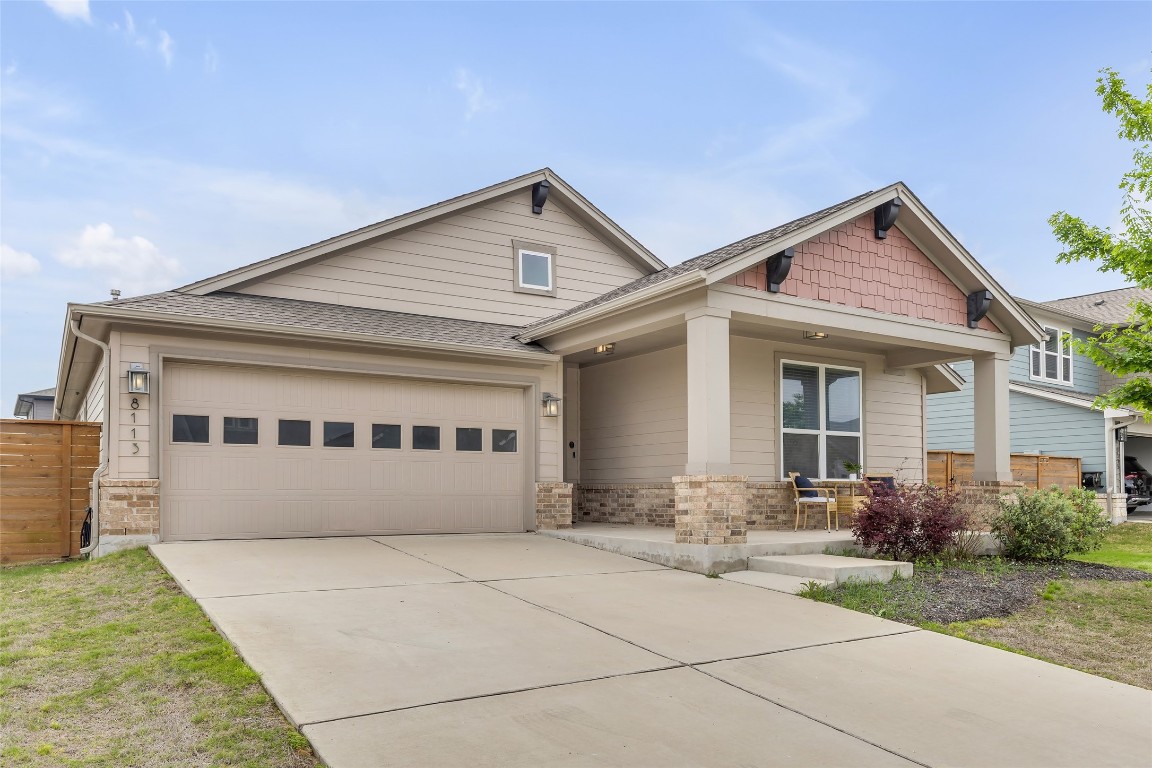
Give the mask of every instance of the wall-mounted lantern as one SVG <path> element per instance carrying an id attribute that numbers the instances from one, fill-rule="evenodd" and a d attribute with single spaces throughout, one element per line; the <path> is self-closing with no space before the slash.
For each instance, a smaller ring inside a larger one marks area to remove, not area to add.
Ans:
<path id="1" fill-rule="evenodd" d="M 149 372 L 143 369 L 141 364 L 136 363 L 131 365 L 127 373 L 128 385 L 128 393 L 133 394 L 149 394 Z"/>
<path id="2" fill-rule="evenodd" d="M 1117 441 L 1122 443 L 1126 442 L 1128 433 L 1128 428 L 1125 426 L 1116 429 L 1116 437 Z"/>
<path id="3" fill-rule="evenodd" d="M 543 415 L 547 417 L 557 417 L 559 414 L 559 405 L 562 399 L 548 392 L 544 392 L 542 398 Z"/>

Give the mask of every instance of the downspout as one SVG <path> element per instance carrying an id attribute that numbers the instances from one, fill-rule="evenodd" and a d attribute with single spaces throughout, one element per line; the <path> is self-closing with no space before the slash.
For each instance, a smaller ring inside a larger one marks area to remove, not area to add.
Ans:
<path id="1" fill-rule="evenodd" d="M 112 390 L 110 360 L 110 349 L 108 344 L 85 334 L 80 330 L 78 321 L 70 318 L 70 328 L 76 336 L 98 346 L 102 351 L 102 362 L 105 374 L 105 398 L 100 453 L 100 463 L 93 474 L 90 489 L 90 508 L 92 512 L 92 532 L 90 545 L 80 549 L 79 555 L 88 555 L 99 545 L 99 478 L 108 468 L 110 453 L 110 431 L 108 424 L 111 411 L 111 396 Z"/>

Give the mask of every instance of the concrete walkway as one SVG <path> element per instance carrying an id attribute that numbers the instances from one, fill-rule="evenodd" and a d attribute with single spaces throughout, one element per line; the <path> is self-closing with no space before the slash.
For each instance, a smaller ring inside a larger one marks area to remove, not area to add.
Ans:
<path id="1" fill-rule="evenodd" d="M 1152 766 L 1152 693 L 1034 660 L 778 592 L 684 572 L 555 539 L 525 534 L 177 543 L 154 545 L 152 551 L 256 670 L 289 719 L 300 726 L 329 766 L 873 766 Z"/>

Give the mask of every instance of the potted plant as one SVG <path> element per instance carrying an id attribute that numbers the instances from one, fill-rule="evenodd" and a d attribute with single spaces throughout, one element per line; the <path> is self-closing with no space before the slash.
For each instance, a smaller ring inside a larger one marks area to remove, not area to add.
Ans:
<path id="1" fill-rule="evenodd" d="M 849 461 L 844 461 L 843 465 L 845 472 L 848 473 L 848 479 L 852 481 L 859 480 L 860 475 L 862 472 L 862 466 L 861 464 Z"/>

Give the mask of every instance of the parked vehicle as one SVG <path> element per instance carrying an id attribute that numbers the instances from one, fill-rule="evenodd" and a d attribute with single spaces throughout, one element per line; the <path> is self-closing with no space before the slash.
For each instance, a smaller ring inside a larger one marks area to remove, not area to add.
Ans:
<path id="1" fill-rule="evenodd" d="M 1138 507 L 1152 502 L 1152 475 L 1132 456 L 1125 456 L 1125 472 L 1124 481 L 1127 510 L 1131 512 Z"/>

